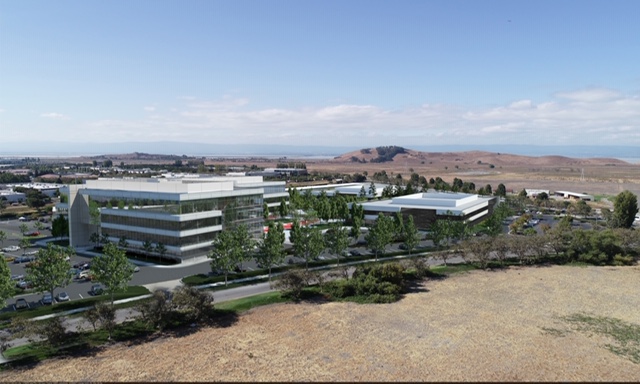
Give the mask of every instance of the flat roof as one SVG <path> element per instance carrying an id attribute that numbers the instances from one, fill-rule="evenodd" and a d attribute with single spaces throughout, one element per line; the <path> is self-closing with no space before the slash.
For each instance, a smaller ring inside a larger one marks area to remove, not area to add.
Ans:
<path id="1" fill-rule="evenodd" d="M 426 192 L 392 198 L 392 199 L 362 203 L 362 206 L 367 210 L 391 212 L 397 212 L 404 208 L 435 210 L 437 214 L 446 214 L 450 211 L 454 215 L 461 215 L 478 209 L 483 206 L 487 206 L 492 197 L 483 197 L 475 194 L 457 193 L 433 192 Z"/>

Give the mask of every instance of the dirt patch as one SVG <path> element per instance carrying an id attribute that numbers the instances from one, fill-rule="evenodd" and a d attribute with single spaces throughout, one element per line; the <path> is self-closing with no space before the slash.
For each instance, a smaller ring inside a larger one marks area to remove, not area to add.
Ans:
<path id="1" fill-rule="evenodd" d="M 606 337 L 570 330 L 562 318 L 577 313 L 585 313 L 637 324 L 640 318 L 640 271 L 639 267 L 603 268 L 556 267 L 516 268 L 498 272 L 474 272 L 439 281 L 426 281 L 427 292 L 410 294 L 398 303 L 382 305 L 360 305 L 349 303 L 305 304 L 282 304 L 259 308 L 242 316 L 236 325 L 222 329 L 205 329 L 194 334 L 165 342 L 128 346 L 123 344 L 108 348 L 93 357 L 49 361 L 27 370 L 4 372 L 0 375 L 2 381 L 367 381 L 500 381 L 521 380 L 594 381 L 599 380 L 628 381 L 640 378 L 640 365 L 606 349 Z M 566 329 L 561 332 L 548 332 L 549 329 Z"/>

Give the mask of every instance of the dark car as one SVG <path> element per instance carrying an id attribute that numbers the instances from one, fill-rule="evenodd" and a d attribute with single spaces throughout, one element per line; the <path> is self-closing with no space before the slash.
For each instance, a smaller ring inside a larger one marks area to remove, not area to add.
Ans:
<path id="1" fill-rule="evenodd" d="M 92 285 L 91 289 L 89 292 L 90 294 L 95 296 L 100 295 L 104 292 L 104 291 L 101 285 L 99 284 L 95 284 L 93 285 Z"/>
<path id="2" fill-rule="evenodd" d="M 25 236 L 39 236 L 40 234 L 40 232 L 38 231 L 32 231 L 27 233 L 26 232 Z"/>
<path id="3" fill-rule="evenodd" d="M 20 299 L 17 299 L 15 304 L 14 306 L 15 310 L 26 309 L 30 308 L 29 307 L 29 305 L 27 301 L 23 298 L 18 298 Z"/>
<path id="4" fill-rule="evenodd" d="M 359 256 L 362 254 L 357 250 L 351 250 L 349 253 L 353 256 Z"/>
<path id="5" fill-rule="evenodd" d="M 80 262 L 73 265 L 73 268 L 80 270 L 80 271 L 85 270 L 90 268 L 90 263 L 88 262 Z"/>
<path id="6" fill-rule="evenodd" d="M 49 293 L 45 293 L 42 298 L 40 302 L 44 305 L 52 305 L 53 301 L 53 298 L 51 294 Z"/>

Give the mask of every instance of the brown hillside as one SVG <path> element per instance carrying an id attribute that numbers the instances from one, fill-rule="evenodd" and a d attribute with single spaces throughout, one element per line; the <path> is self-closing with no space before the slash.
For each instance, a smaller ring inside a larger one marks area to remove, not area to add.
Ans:
<path id="1" fill-rule="evenodd" d="M 628 165 L 629 163 L 618 159 L 608 158 L 572 158 L 561 156 L 539 156 L 539 157 L 479 151 L 449 152 L 423 152 L 404 148 L 406 153 L 397 154 L 390 163 L 420 163 L 423 161 L 433 164 L 442 163 L 479 164 L 483 163 L 486 164 L 518 166 L 576 166 L 597 165 L 601 166 L 610 165 Z M 334 158 L 329 162 L 338 163 L 348 162 L 358 163 L 353 158 L 368 162 L 380 156 L 375 148 L 365 148 L 360 150 L 349 152 Z"/>

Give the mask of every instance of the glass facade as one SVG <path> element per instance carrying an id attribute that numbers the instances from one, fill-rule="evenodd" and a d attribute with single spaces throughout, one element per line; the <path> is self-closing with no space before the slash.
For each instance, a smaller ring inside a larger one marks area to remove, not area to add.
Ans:
<path id="1" fill-rule="evenodd" d="M 167 246 L 180 247 L 202 244 L 207 246 L 200 249 L 182 252 L 179 257 L 206 253 L 210 248 L 209 244 L 217 237 L 218 230 L 212 230 L 202 234 L 180 237 L 146 233 L 137 231 L 136 228 L 168 230 L 177 232 L 202 228 L 212 228 L 222 225 L 223 229 L 233 228 L 239 225 L 245 225 L 252 236 L 259 237 L 263 231 L 263 197 L 260 193 L 255 195 L 233 196 L 195 200 L 181 201 L 174 201 L 153 199 L 125 198 L 90 197 L 91 200 L 98 202 L 100 206 L 107 209 L 102 211 L 100 219 L 102 223 L 129 226 L 128 230 L 107 228 L 102 227 L 102 233 L 115 239 L 124 237 L 129 240 L 142 242 L 149 241 L 155 244 L 162 243 Z M 110 209 L 124 209 L 131 211 L 151 212 L 170 215 L 179 215 L 213 211 L 221 211 L 223 216 L 196 219 L 185 221 L 173 221 L 116 215 L 117 211 L 110 211 Z"/>
<path id="2" fill-rule="evenodd" d="M 154 244 L 161 243 L 167 246 L 179 247 L 207 243 L 211 243 L 216 237 L 218 232 L 214 231 L 196 235 L 180 237 L 169 236 L 156 234 L 152 234 L 137 232 L 133 232 L 129 230 L 121 230 L 117 229 L 103 228 L 101 233 L 116 240 L 123 237 L 129 240 L 139 241 L 142 242 L 149 241 Z"/>
<path id="3" fill-rule="evenodd" d="M 168 221 L 134 217 L 129 217 L 113 215 L 103 212 L 101 215 L 101 222 L 104 224 L 113 224 L 130 226 L 134 227 L 156 229 L 175 231 L 182 231 L 217 226 L 222 224 L 222 217 L 214 217 L 180 222 L 174 221 Z"/>

